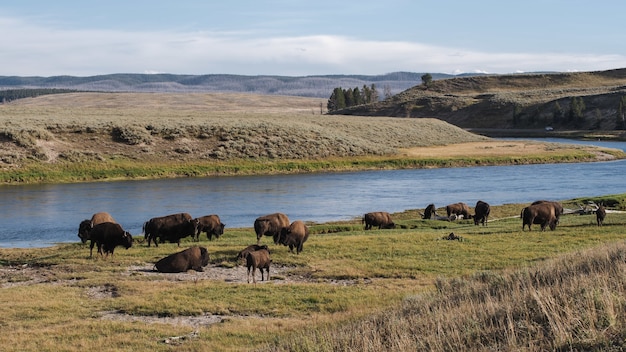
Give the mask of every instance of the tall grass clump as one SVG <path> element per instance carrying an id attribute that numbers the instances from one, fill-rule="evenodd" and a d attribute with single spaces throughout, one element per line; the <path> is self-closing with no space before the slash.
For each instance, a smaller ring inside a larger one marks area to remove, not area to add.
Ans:
<path id="1" fill-rule="evenodd" d="M 568 254 L 546 261 L 534 267 L 502 272 L 481 272 L 465 278 L 437 279 L 434 291 L 405 299 L 401 306 L 384 312 L 367 319 L 340 326 L 330 325 L 279 341 L 265 349 L 270 351 L 540 351 L 603 350 L 622 351 L 626 346 L 626 242 L 608 244 L 592 249 Z"/>

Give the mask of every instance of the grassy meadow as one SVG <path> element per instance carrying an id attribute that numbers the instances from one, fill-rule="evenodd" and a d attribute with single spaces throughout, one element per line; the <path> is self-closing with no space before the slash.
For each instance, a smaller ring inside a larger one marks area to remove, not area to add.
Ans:
<path id="1" fill-rule="evenodd" d="M 1 325 L 7 333 L 0 335 L 0 345 L 7 351 L 74 351 L 93 350 L 138 351 L 260 350 L 277 351 L 310 351 L 521 350 L 532 351 L 624 348 L 625 329 L 626 246 L 625 237 L 626 213 L 609 213 L 604 227 L 596 227 L 594 215 L 563 215 L 556 231 L 522 231 L 519 213 L 524 204 L 494 206 L 488 227 L 475 226 L 471 220 L 452 222 L 420 219 L 419 209 L 393 215 L 397 229 L 365 231 L 359 221 L 309 225 L 312 232 L 300 255 L 289 253 L 287 247 L 274 245 L 268 236 L 262 240 L 272 251 L 271 281 L 247 284 L 245 270 L 234 260 L 238 251 L 257 240 L 251 228 L 227 229 L 219 240 L 208 241 L 203 234 L 199 244 L 208 248 L 212 260 L 204 273 L 162 274 L 152 272 L 151 262 L 196 243 L 168 244 L 148 248 L 140 239 L 129 249 L 118 248 L 113 257 L 88 259 L 89 246 L 78 243 L 35 249 L 0 249 L 0 288 Z M 626 194 L 603 197 L 617 209 L 626 210 Z M 460 241 L 442 239 L 452 232 L 461 237 Z M 573 208 L 584 200 L 565 202 L 565 207 Z M 207 323 L 208 316 L 218 322 Z"/>

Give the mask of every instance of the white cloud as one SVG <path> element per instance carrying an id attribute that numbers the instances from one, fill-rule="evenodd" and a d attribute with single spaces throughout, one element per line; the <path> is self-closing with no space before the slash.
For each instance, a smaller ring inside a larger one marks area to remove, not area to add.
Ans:
<path id="1" fill-rule="evenodd" d="M 225 73 L 254 75 L 265 74 L 288 75 L 339 74 L 379 74 L 398 71 L 459 73 L 468 72 L 505 73 L 539 71 L 588 71 L 626 67 L 626 58 L 618 55 L 609 55 L 546 53 L 492 53 L 398 41 L 370 41 L 340 36 L 322 35 L 259 38 L 248 32 L 130 32 L 111 30 L 61 30 L 32 25 L 12 19 L 0 18 L 0 32 L 13 34 L 3 36 L 2 43 L 0 75 L 40 76 L 65 75 L 84 76 L 98 74 L 129 72 L 159 72 L 196 74 Z"/>

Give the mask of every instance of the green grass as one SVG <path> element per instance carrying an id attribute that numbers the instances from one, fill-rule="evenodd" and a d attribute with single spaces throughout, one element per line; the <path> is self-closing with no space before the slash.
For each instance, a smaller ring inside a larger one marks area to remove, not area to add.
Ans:
<path id="1" fill-rule="evenodd" d="M 37 249 L 0 249 L 0 264 L 5 270 L 0 280 L 1 327 L 13 333 L 0 335 L 0 344 L 10 350 L 66 350 L 101 349 L 106 344 L 112 344 L 110 350 L 170 350 L 164 339 L 173 336 L 185 336 L 197 329 L 198 337 L 184 340 L 179 348 L 186 350 L 245 350 L 253 346 L 261 347 L 268 343 L 278 346 L 287 343 L 303 329 L 310 332 L 330 326 L 344 326 L 350 322 L 358 322 L 375 314 L 394 311 L 406 298 L 431 292 L 438 282 L 472 277 L 480 273 L 498 276 L 503 271 L 531 268 L 559 255 L 624 241 L 625 214 L 609 214 L 604 227 L 598 228 L 592 215 L 565 215 L 555 231 L 521 231 L 521 219 L 515 217 L 523 205 L 493 206 L 493 220 L 487 227 L 475 226 L 470 221 L 450 222 L 419 219 L 415 210 L 395 215 L 399 229 L 364 231 L 359 220 L 346 222 L 311 225 L 312 233 L 300 255 L 291 254 L 286 247 L 271 244 L 273 265 L 285 267 L 292 274 L 273 274 L 271 283 L 258 285 L 220 280 L 161 280 L 159 276 L 128 272 L 130 265 L 145 265 L 179 249 L 173 244 L 165 244 L 156 248 L 138 244 L 127 250 L 117 249 L 113 259 L 88 259 L 88 246 L 77 243 Z M 238 251 L 257 240 L 251 228 L 228 229 L 220 240 L 209 241 L 203 236 L 200 244 L 208 248 L 212 264 L 228 270 L 239 265 L 233 260 Z M 223 323 L 196 328 L 183 325 L 153 324 L 131 321 L 101 319 L 102 312 L 122 312 L 131 317 L 179 317 L 215 314 L 223 316 Z M 27 268 L 37 268 L 41 273 L 41 283 L 30 283 Z M 599 198 L 620 200 L 620 206 L 625 206 L 626 195 L 612 195 Z M 461 237 L 461 241 L 443 240 L 451 231 Z M 99 298 L 89 294 L 94 289 L 110 293 Z M 290 275 L 302 278 L 295 281 L 286 281 Z M 182 243 L 182 249 L 193 243 L 187 241 Z M 272 242 L 270 238 L 263 238 L 264 243 Z"/>

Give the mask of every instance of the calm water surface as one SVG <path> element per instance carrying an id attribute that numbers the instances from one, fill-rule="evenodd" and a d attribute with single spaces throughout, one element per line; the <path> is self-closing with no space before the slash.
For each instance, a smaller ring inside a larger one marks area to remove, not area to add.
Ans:
<path id="1" fill-rule="evenodd" d="M 255 218 L 268 213 L 280 211 L 286 213 L 290 219 L 320 222 L 352 219 L 366 212 L 383 210 L 393 212 L 426 207 L 430 203 L 440 206 L 461 201 L 473 205 L 479 198 L 493 205 L 530 202 L 539 199 L 564 199 L 626 192 L 626 160 L 612 162 L 459 168 L 420 170 L 395 170 L 297 175 L 226 177 L 110 182 L 58 185 L 37 185 L 0 187 L 0 247 L 41 247 L 63 242 L 77 242 L 78 223 L 99 211 L 107 211 L 127 230 L 136 235 L 142 234 L 142 224 L 150 218 L 178 212 L 187 212 L 195 217 L 211 214 L 219 214 L 226 227 L 252 227 Z M 554 142 L 588 143 L 626 150 L 626 142 L 584 142 L 564 140 L 549 140 Z"/>

